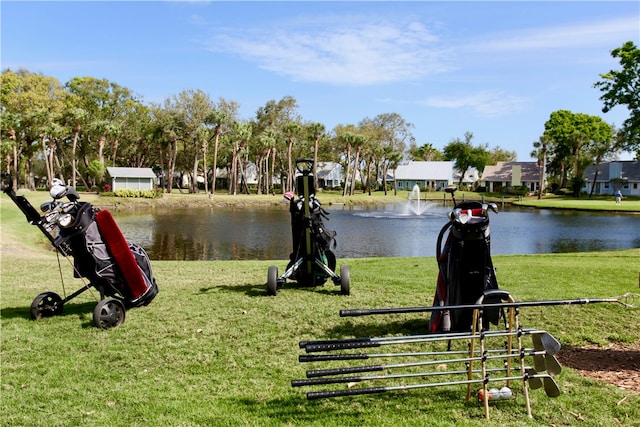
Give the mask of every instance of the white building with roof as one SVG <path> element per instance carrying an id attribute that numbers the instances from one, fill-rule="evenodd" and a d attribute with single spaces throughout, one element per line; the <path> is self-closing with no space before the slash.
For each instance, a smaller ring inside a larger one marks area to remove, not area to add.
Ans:
<path id="1" fill-rule="evenodd" d="M 156 184 L 157 178 L 155 174 L 151 168 L 118 167 L 107 167 L 107 172 L 110 179 L 111 190 L 114 191 L 123 189 L 138 190 L 154 190 Z"/>
<path id="2" fill-rule="evenodd" d="M 454 161 L 409 161 L 409 162 L 401 164 L 396 168 L 394 173 L 396 190 L 406 190 L 410 191 L 416 184 L 422 189 L 439 190 L 454 183 Z"/>

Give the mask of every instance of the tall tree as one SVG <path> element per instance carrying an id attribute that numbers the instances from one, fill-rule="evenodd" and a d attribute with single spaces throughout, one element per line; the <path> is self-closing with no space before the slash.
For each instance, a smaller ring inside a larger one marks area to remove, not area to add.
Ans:
<path id="1" fill-rule="evenodd" d="M 439 150 L 434 147 L 432 143 L 426 143 L 418 147 L 414 144 L 411 145 L 408 151 L 409 156 L 410 160 L 419 161 L 440 161 L 443 157 L 443 153 Z"/>
<path id="2" fill-rule="evenodd" d="M 612 57 L 620 60 L 621 69 L 607 72 L 599 75 L 602 79 L 593 85 L 602 92 L 600 99 L 604 104 L 602 110 L 605 114 L 618 105 L 625 105 L 631 115 L 624 121 L 620 130 L 621 136 L 621 149 L 635 152 L 636 158 L 640 160 L 640 50 L 632 41 L 628 41 L 621 46 L 611 51 Z"/>
<path id="3" fill-rule="evenodd" d="M 460 177 L 458 185 L 461 186 L 465 175 L 469 168 L 474 167 L 479 171 L 483 170 L 489 160 L 489 153 L 486 145 L 472 146 L 473 132 L 466 131 L 464 135 L 465 139 L 464 141 L 458 138 L 451 140 L 444 148 L 444 160 L 453 160 L 455 169 L 460 173 Z"/>
<path id="4" fill-rule="evenodd" d="M 2 74 L 0 97 L 4 140 L 6 137 L 9 144 L 5 144 L 12 154 L 12 174 L 17 186 L 20 166 L 23 166 L 24 180 L 28 188 L 35 189 L 33 161 L 35 155 L 40 149 L 46 162 L 45 172 L 49 183 L 53 177 L 55 157 L 56 139 L 60 136 L 56 121 L 62 113 L 66 94 L 57 79 L 36 73 L 32 73 L 24 69 L 20 69 L 16 72 L 6 69 Z"/>
<path id="5" fill-rule="evenodd" d="M 540 137 L 539 140 L 533 143 L 534 149 L 530 154 L 532 157 L 537 159 L 537 165 L 539 172 L 538 194 L 538 198 L 540 200 L 546 189 L 546 165 L 547 145 L 547 141 L 545 137 Z"/>
<path id="6" fill-rule="evenodd" d="M 573 193 L 577 198 L 584 183 L 584 169 L 594 161 L 592 148 L 594 144 L 610 144 L 613 138 L 612 127 L 597 116 L 592 116 L 581 113 L 573 113 L 567 110 L 559 110 L 551 113 L 549 120 L 545 124 L 545 130 L 543 135 L 550 146 L 550 153 L 554 157 L 551 161 L 551 167 L 560 165 L 561 173 L 561 187 L 566 187 L 569 174 L 572 176 L 571 185 Z"/>
<path id="7" fill-rule="evenodd" d="M 112 154 L 116 152 L 127 114 L 131 112 L 139 102 L 129 89 L 106 79 L 99 79 L 91 77 L 74 77 L 64 85 L 69 92 L 74 95 L 74 106 L 87 112 L 84 116 L 88 121 L 87 123 L 79 123 L 83 130 L 82 136 L 79 141 L 80 145 L 79 149 L 83 158 L 85 167 L 88 168 L 90 162 L 97 153 L 97 161 L 105 168 L 105 149 L 109 148 Z"/>

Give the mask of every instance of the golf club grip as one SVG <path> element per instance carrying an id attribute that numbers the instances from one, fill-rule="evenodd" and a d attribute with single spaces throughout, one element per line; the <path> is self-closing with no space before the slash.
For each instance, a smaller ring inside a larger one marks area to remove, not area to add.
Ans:
<path id="1" fill-rule="evenodd" d="M 348 360 L 357 360 L 368 359 L 370 355 L 364 354 L 328 354 L 324 355 L 299 355 L 299 362 L 308 362 L 325 361 Z"/>
<path id="2" fill-rule="evenodd" d="M 341 383 L 358 382 L 362 381 L 362 377 L 334 377 L 330 378 L 318 378 L 296 379 L 292 380 L 291 383 L 292 387 L 298 387 L 311 385 L 315 385 L 334 384 Z"/>
<path id="3" fill-rule="evenodd" d="M 383 393 L 388 390 L 384 387 L 369 387 L 371 388 L 351 389 L 337 390 L 329 391 L 311 392 L 307 393 L 307 399 L 309 400 L 334 397 L 347 396 L 359 395 L 368 394 Z"/>
<path id="4" fill-rule="evenodd" d="M 342 317 L 350 317 L 363 316 L 370 315 L 372 311 L 369 309 L 345 309 L 339 311 L 339 316 Z"/>
<path id="5" fill-rule="evenodd" d="M 363 341 L 351 341 L 347 342 L 340 342 L 321 344 L 312 344 L 305 347 L 306 352 L 316 352 L 325 351 L 340 350 L 362 348 L 378 347 L 381 345 L 379 342 Z"/>
<path id="6" fill-rule="evenodd" d="M 372 365 L 368 366 L 346 367 L 341 368 L 325 369 L 308 370 L 306 374 L 308 378 L 317 377 L 336 375 L 358 373 L 364 372 L 381 371 L 385 369 L 383 365 Z"/>
<path id="7" fill-rule="evenodd" d="M 301 341 L 299 343 L 299 348 L 303 349 L 308 346 L 313 345 L 323 345 L 336 343 L 359 342 L 367 342 L 371 341 L 371 337 L 363 337 L 359 338 L 347 338 L 343 339 L 325 340 Z"/>

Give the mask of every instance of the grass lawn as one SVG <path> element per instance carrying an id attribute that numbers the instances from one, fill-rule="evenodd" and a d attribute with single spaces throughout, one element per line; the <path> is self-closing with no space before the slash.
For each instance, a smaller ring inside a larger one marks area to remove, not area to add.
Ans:
<path id="1" fill-rule="evenodd" d="M 105 332 L 92 326 L 92 314 L 97 295 L 88 292 L 67 303 L 62 316 L 36 321 L 29 320 L 30 301 L 42 291 L 73 292 L 83 284 L 73 276 L 70 264 L 47 249 L 37 229 L 29 224 L 5 195 L 0 202 L 0 301 L 1 319 L 0 382 L 2 425 L 11 426 L 429 426 L 487 426 L 482 405 L 465 400 L 466 386 L 456 385 L 308 402 L 304 392 L 328 388 L 291 388 L 290 380 L 304 378 L 306 370 L 340 365 L 298 362 L 300 340 L 424 333 L 429 316 L 425 313 L 340 318 L 340 309 L 422 306 L 431 304 L 438 272 L 434 258 L 338 259 L 338 265 L 350 264 L 352 296 L 340 296 L 339 288 L 330 284 L 317 288 L 284 287 L 276 297 L 268 297 L 265 285 L 268 265 L 284 268 L 287 260 L 257 261 L 153 261 L 160 292 L 150 306 L 128 310 L 125 324 Z M 640 249 L 609 252 L 493 257 L 500 287 L 510 292 L 517 301 L 549 299 L 604 298 L 639 291 Z M 530 391 L 533 419 L 527 419 L 522 387 L 513 383 L 516 399 L 491 404 L 489 425 L 587 425 L 640 425 L 640 395 L 581 375 L 576 371 L 565 367 L 555 379 L 563 394 L 551 399 L 540 389 Z M 612 303 L 520 309 L 522 327 L 546 329 L 566 347 L 593 344 L 623 343 L 634 344 L 640 342 L 640 312 Z M 445 350 L 445 342 L 370 350 L 369 353 Z M 387 385 L 426 382 L 428 377 L 370 382 L 359 386 Z M 362 361 L 356 364 L 402 363 L 403 358 Z M 448 369 L 464 369 L 464 365 L 444 362 Z"/>

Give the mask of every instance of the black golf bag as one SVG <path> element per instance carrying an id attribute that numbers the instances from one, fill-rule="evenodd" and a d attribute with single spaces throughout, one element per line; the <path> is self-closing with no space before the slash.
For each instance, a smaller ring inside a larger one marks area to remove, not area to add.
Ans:
<path id="1" fill-rule="evenodd" d="M 34 299 L 31 306 L 31 316 L 34 320 L 61 314 L 65 303 L 93 287 L 100 293 L 100 300 L 96 306 L 93 315 L 95 325 L 104 329 L 120 325 L 124 322 L 126 309 L 148 305 L 155 297 L 158 290 L 149 259 L 143 248 L 127 242 L 109 211 L 95 208 L 89 203 L 79 201 L 78 192 L 56 179 L 50 191 L 54 201 L 41 204 L 44 215 L 40 215 L 24 196 L 18 196 L 12 188 L 10 176 L 3 174 L 2 191 L 9 196 L 25 215 L 29 223 L 38 227 L 62 256 L 73 259 L 74 278 L 87 278 L 90 282 L 64 299 L 54 292 L 43 292 Z M 65 196 L 70 201 L 64 203 L 59 200 Z M 8 177 L 8 185 L 3 181 Z"/>
<path id="2" fill-rule="evenodd" d="M 115 222 L 108 211 L 96 209 L 90 203 L 80 202 L 72 224 L 60 230 L 60 236 L 66 241 L 72 252 L 74 260 L 74 277 L 86 277 L 100 293 L 102 298 L 107 297 L 115 297 L 121 299 L 127 308 L 148 305 L 153 299 L 157 293 L 157 285 L 155 281 L 148 256 L 142 247 L 126 242 Z"/>
<path id="3" fill-rule="evenodd" d="M 307 205 L 303 196 L 297 200 L 291 199 L 289 208 L 291 219 L 293 250 L 290 255 L 289 268 L 298 259 L 303 258 L 311 262 L 316 259 L 320 259 L 331 271 L 335 271 L 336 263 L 336 257 L 330 248 L 336 246 L 335 236 L 336 232 L 326 228 L 323 221 L 328 219 L 329 213 L 321 207 L 320 202 L 314 197 L 310 197 Z M 296 271 L 295 276 L 297 283 L 315 286 L 324 284 L 328 278 L 326 272 L 313 268 L 309 269 L 301 268 Z M 298 187 L 304 184 L 298 179 Z M 309 238 L 305 235 L 308 231 Z"/>
<path id="4" fill-rule="evenodd" d="M 486 205 L 475 201 L 462 202 L 456 206 L 454 197 L 454 208 L 449 214 L 450 221 L 441 229 L 437 241 L 437 259 L 439 270 L 436 290 L 433 303 L 434 306 L 444 306 L 476 304 L 486 291 L 498 289 L 497 282 L 490 252 L 490 236 L 488 208 L 497 213 L 497 207 L 493 204 Z M 429 327 L 430 332 L 459 332 L 472 330 L 472 309 L 457 309 L 432 311 Z M 497 324 L 500 317 L 500 310 L 483 310 L 483 324 L 487 326 L 491 323 Z M 447 189 L 447 192 L 454 193 L 456 189 Z M 442 244 L 445 234 L 447 235 L 444 245 Z M 485 304 L 491 302 L 484 299 Z"/>
<path id="5" fill-rule="evenodd" d="M 341 266 L 339 276 L 335 273 L 336 265 L 336 258 L 330 247 L 336 247 L 335 237 L 337 232 L 326 229 L 324 222 L 328 217 L 329 213 L 321 207 L 320 203 L 315 197 L 314 177 L 310 174 L 313 164 L 313 159 L 298 159 L 295 164 L 300 174 L 296 178 L 296 189 L 298 193 L 298 199 L 291 193 L 286 193 L 285 198 L 289 199 L 289 210 L 291 218 L 291 226 L 293 247 L 285 273 L 279 277 L 275 266 L 270 266 L 268 273 L 267 290 L 270 295 L 276 295 L 279 288 L 289 279 L 295 280 L 300 286 L 321 286 L 330 278 L 337 285 L 341 286 L 341 293 L 346 295 L 350 293 L 350 279 L 349 268 L 345 265 Z"/>

